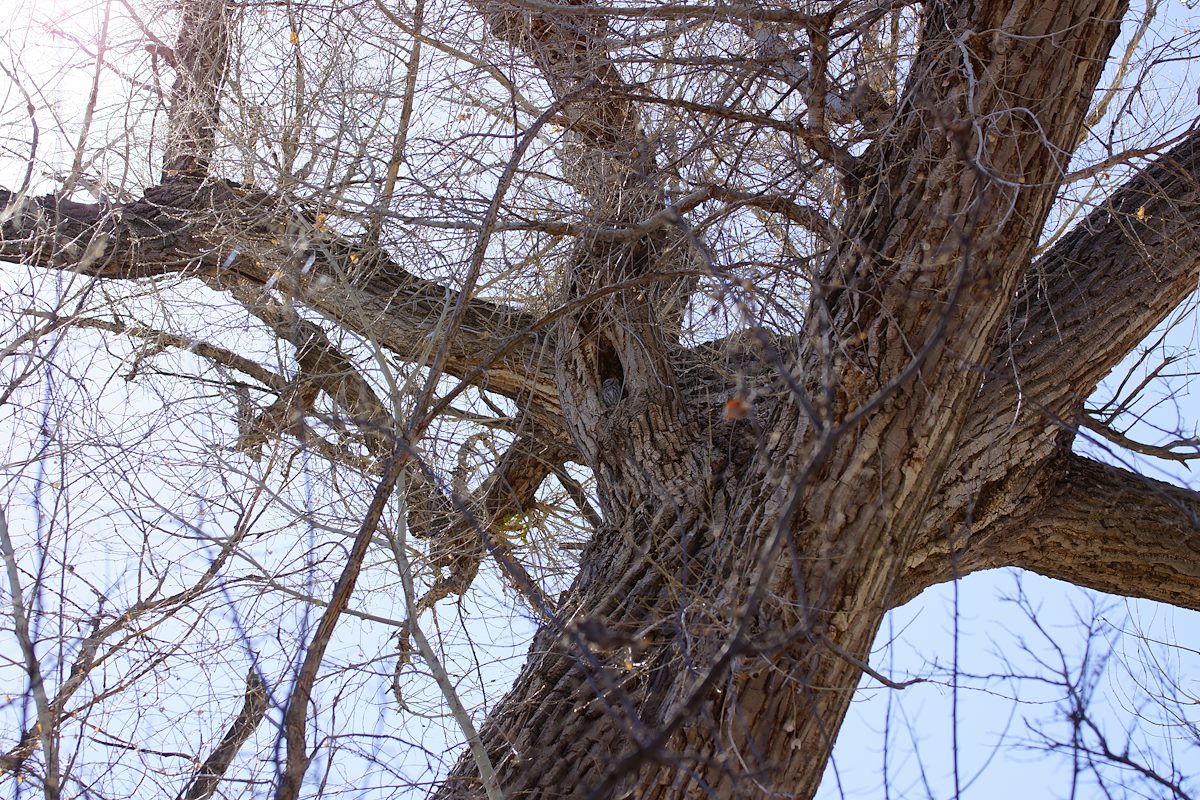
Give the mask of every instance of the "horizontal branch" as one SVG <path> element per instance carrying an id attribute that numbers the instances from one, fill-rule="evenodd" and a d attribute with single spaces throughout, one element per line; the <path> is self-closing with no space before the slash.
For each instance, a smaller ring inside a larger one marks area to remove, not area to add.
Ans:
<path id="1" fill-rule="evenodd" d="M 86 204 L 51 196 L 24 198 L 0 188 L 0 259 L 106 278 L 128 280 L 171 274 L 203 276 L 211 286 L 232 288 L 245 279 L 256 285 L 283 291 L 351 331 L 377 343 L 409 363 L 426 364 L 432 357 L 447 310 L 458 300 L 455 290 L 406 271 L 379 247 L 365 248 L 295 214 L 280 199 L 225 183 L 179 177 L 147 189 L 143 198 L 122 205 Z M 521 401 L 541 426 L 553 431 L 562 430 L 552 367 L 534 318 L 520 310 L 476 298 L 468 301 L 457 335 L 448 343 L 445 371 L 480 387 Z"/>
<path id="2" fill-rule="evenodd" d="M 1200 611 L 1200 493 L 1151 479 L 1074 454 L 1034 515 L 1021 529 L 1005 535 L 987 537 L 978 558 L 982 566 L 1016 566 L 1101 591 L 1159 601 Z"/>
<path id="3" fill-rule="evenodd" d="M 129 323 L 114 315 L 115 319 L 83 318 L 64 320 L 64 324 L 68 324 L 72 327 L 93 329 L 145 340 L 156 353 L 170 348 L 191 352 L 216 364 L 241 372 L 275 392 L 281 393 L 287 389 L 288 381 L 281 375 L 263 367 L 257 362 L 232 351 L 204 341 L 199 341 L 186 336 L 152 328 L 136 323 Z"/>
<path id="4" fill-rule="evenodd" d="M 1130 451 L 1160 459 L 1185 463 L 1200 458 L 1200 438 L 1176 439 L 1163 445 L 1151 445 L 1136 440 L 1089 414 L 1081 416 L 1080 425 L 1108 440 Z M 1188 448 L 1188 450 L 1181 450 L 1176 448 Z"/>
<path id="5" fill-rule="evenodd" d="M 696 193 L 697 196 L 706 195 L 736 205 L 742 205 L 757 208 L 768 213 L 779 215 L 805 228 L 828 238 L 831 234 L 832 228 L 830 221 L 822 212 L 811 206 L 798 203 L 785 195 L 741 191 L 722 186 L 714 185 Z"/>
<path id="6" fill-rule="evenodd" d="M 906 577 L 907 583 L 899 588 L 892 605 L 899 605 L 929 586 L 982 570 L 1003 567 L 1018 567 L 1095 590 L 1158 601 L 1200 611 L 1200 492 L 1174 486 L 1072 453 L 1041 471 L 1047 480 L 1024 487 L 1025 509 L 1021 512 L 976 529 L 956 557 L 927 558 Z"/>

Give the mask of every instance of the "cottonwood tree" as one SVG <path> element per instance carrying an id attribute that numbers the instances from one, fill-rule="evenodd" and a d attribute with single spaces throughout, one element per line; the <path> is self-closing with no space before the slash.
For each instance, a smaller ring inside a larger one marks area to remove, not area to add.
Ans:
<path id="1" fill-rule="evenodd" d="M 21 547 L 11 504 L 3 542 L 13 620 L 31 711 L 3 760 L 5 772 L 60 794 L 298 794 L 326 790 L 342 745 L 338 700 L 353 685 L 396 685 L 373 701 L 409 710 L 415 671 L 434 674 L 468 743 L 434 797 L 812 797 L 863 673 L 885 614 L 932 585 L 1010 565 L 1111 593 L 1200 609 L 1200 495 L 1075 453 L 1080 432 L 1163 455 L 1113 427 L 1128 404 L 1089 408 L 1095 386 L 1194 294 L 1200 272 L 1200 138 L 1141 92 L 1157 66 L 1186 57 L 1190 36 L 1146 37 L 1157 6 L 1131 11 L 1119 0 L 845 1 L 775 5 L 604 4 L 542 0 L 333 4 L 185 1 L 176 8 L 101 7 L 99 36 L 48 23 L 23 29 L 66 42 L 90 71 L 78 104 L 46 100 L 51 78 L 10 53 L 7 150 L 23 159 L 4 192 L 0 255 L 11 262 L 6 397 L 35 450 L 27 464 L 59 463 L 60 475 L 14 473 L 8 491 L 31 485 L 38 538 Z M 514 684 L 477 728 L 431 626 L 467 595 L 505 585 L 540 622 Z M 238 666 L 238 681 L 211 681 L 213 728 L 180 745 L 162 716 L 151 742 L 140 733 L 173 680 L 198 681 L 217 664 Z M 103 400 L 119 378 L 148 387 L 149 448 L 55 422 Z M 103 472 L 124 507 L 92 515 L 119 525 L 96 535 L 73 527 L 68 490 Z M 369 623 L 396 635 L 390 650 L 356 659 L 339 651 L 348 628 Z M 81 538 L 130 553 L 124 577 L 90 575 Z M 95 774 L 96 751 L 135 759 L 119 792 Z M 381 786 L 403 769 L 376 753 Z M 235 766 L 248 740 L 265 767 Z"/>

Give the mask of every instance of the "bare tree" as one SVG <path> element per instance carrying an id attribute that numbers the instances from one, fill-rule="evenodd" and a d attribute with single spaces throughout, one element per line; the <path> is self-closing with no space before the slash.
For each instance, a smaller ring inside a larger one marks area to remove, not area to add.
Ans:
<path id="1" fill-rule="evenodd" d="M 393 720 L 425 716 L 432 690 L 449 708 L 455 731 L 425 732 L 434 797 L 813 797 L 860 677 L 901 686 L 868 663 L 885 614 L 932 586 L 993 567 L 1019 567 L 1086 587 L 1200 610 L 1200 494 L 1077 454 L 1076 437 L 1182 461 L 1196 455 L 1196 439 L 1180 427 L 1166 442 L 1140 442 L 1124 424 L 1178 356 L 1103 402 L 1090 400 L 1098 384 L 1168 320 L 1191 312 L 1200 266 L 1200 134 L 1151 90 L 1194 50 L 1195 34 L 1156 32 L 1157 1 L 1131 13 L 1122 1 L 810 2 L 785 7 L 496 0 L 278 4 L 196 0 L 148 11 L 108 0 L 79 28 L 65 17 L 11 25 L 5 150 L 22 158 L 0 195 L 9 323 L 4 350 L 11 431 L 3 553 L 25 694 L 2 768 L 51 797 L 271 793 L 280 800 L 330 791 L 338 757 L 371 766 L 356 786 L 399 793 L 414 750 Z M 462 666 L 455 638 L 486 636 L 469 615 L 504 587 L 537 623 L 526 658 L 502 700 Z M 37 31 L 73 49 L 61 75 L 22 58 Z M 78 63 L 88 71 L 75 100 L 52 96 Z M 1092 755 L 1120 757 L 1089 734 L 1081 704 L 1076 721 Z"/>

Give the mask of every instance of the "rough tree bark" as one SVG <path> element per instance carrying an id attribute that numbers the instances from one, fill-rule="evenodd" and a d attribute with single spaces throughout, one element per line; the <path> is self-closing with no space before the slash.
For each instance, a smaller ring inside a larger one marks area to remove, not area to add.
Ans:
<path id="1" fill-rule="evenodd" d="M 720 371 L 721 345 L 682 346 L 677 331 L 702 258 L 685 220 L 659 191 L 635 96 L 606 52 L 607 30 L 597 5 L 474 2 L 489 29 L 541 69 L 572 139 L 563 172 L 589 204 L 594 235 L 579 237 L 564 279 L 559 311 L 544 320 L 497 302 L 465 296 L 439 366 L 467 384 L 510 397 L 528 411 L 537 458 L 517 453 L 484 493 L 494 518 L 528 504 L 542 479 L 567 458 L 587 466 L 596 478 L 601 517 L 572 586 L 538 633 L 518 682 L 487 720 L 481 734 L 505 797 L 812 797 L 884 614 L 933 584 L 1006 564 L 1107 591 L 1200 608 L 1200 497 L 1071 453 L 1084 402 L 1103 376 L 1195 289 L 1200 260 L 1200 135 L 1193 135 L 1152 163 L 1039 258 L 1033 256 L 1126 9 L 1120 0 L 982 0 L 926 3 L 919 48 L 885 130 L 857 157 L 824 137 L 824 89 L 814 79 L 807 119 L 790 122 L 815 150 L 840 164 L 846 198 L 801 331 L 742 336 L 738 346 L 768 390 L 749 401 Z M 0 257 L 119 280 L 186 271 L 218 288 L 273 283 L 332 320 L 415 363 L 435 363 L 428 339 L 460 296 L 405 270 L 379 247 L 311 229 L 310 271 L 280 233 L 307 224 L 276 199 L 204 176 L 216 106 L 180 84 L 175 93 L 208 122 L 186 124 L 162 183 L 115 211 L 53 197 L 21 198 L 5 192 Z M 481 797 L 475 760 L 465 755 L 435 796 Z M 788 14 L 811 34 L 815 75 L 834 16 Z"/>

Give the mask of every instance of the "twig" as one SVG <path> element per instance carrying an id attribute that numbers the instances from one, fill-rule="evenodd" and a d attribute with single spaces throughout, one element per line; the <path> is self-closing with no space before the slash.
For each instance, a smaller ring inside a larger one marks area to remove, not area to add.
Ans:
<path id="1" fill-rule="evenodd" d="M 1150 445 L 1135 440 L 1105 424 L 1088 414 L 1083 414 L 1080 421 L 1080 426 L 1096 433 L 1108 440 L 1128 450 L 1147 456 L 1183 463 L 1200 458 L 1200 439 L 1180 439 L 1165 445 Z M 1195 452 L 1189 453 L 1178 452 L 1171 448 L 1185 446 L 1194 448 Z"/>
<path id="2" fill-rule="evenodd" d="M 337 623 L 351 596 L 364 559 L 379 523 L 385 506 L 408 459 L 410 451 L 403 439 L 398 438 L 359 530 L 328 605 L 318 624 L 316 632 L 306 651 L 304 659 L 286 704 L 283 725 L 286 748 L 285 767 L 275 794 L 275 800 L 297 800 L 305 773 L 311 760 L 306 751 L 305 733 L 308 707 L 319 668 Z"/>
<path id="3" fill-rule="evenodd" d="M 437 683 L 442 694 L 450 708 L 451 714 L 465 737 L 478 770 L 481 783 L 489 800 L 504 800 L 495 771 L 481 738 L 453 685 L 448 673 L 424 635 L 418 623 L 418 611 L 410 564 L 404 549 L 402 538 L 405 530 L 401 522 L 400 534 L 388 537 L 402 582 L 408 619 L 406 633 L 412 636 L 422 657 Z M 406 643 L 402 640 L 401 647 Z"/>

